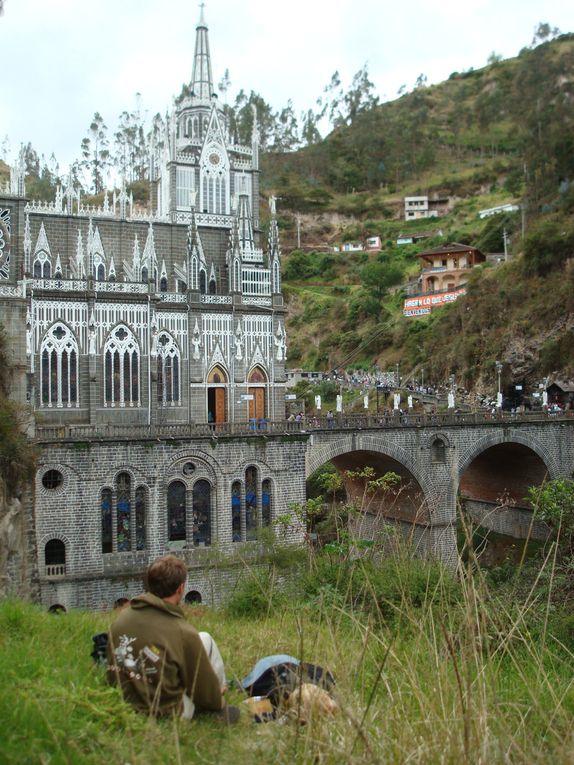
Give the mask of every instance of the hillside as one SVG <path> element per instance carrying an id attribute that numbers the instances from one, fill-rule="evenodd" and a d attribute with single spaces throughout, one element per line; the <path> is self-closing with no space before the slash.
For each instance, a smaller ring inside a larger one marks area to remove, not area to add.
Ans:
<path id="1" fill-rule="evenodd" d="M 281 197 L 284 252 L 284 284 L 289 307 L 290 365 L 327 370 L 339 365 L 363 341 L 379 332 L 371 344 L 358 353 L 352 364 L 386 367 L 400 362 L 403 371 L 416 374 L 423 365 L 436 383 L 453 373 L 467 386 L 478 390 L 492 385 L 495 358 L 505 360 L 504 378 L 537 381 L 545 374 L 574 375 L 572 277 L 574 193 L 570 185 L 574 175 L 574 35 L 564 35 L 554 41 L 523 50 L 518 57 L 465 73 L 453 73 L 445 83 L 422 88 L 358 116 L 351 126 L 339 128 L 320 143 L 292 154 L 265 154 L 262 177 L 268 189 Z M 510 236 L 508 263 L 483 265 L 473 275 L 466 299 L 420 320 L 402 318 L 401 286 L 418 273 L 417 252 L 451 241 L 474 245 L 486 253 L 503 253 L 503 229 Z M 449 212 L 436 220 L 403 221 L 403 197 L 418 194 L 449 197 Z M 378 234 L 384 243 L 382 254 L 333 253 L 333 245 Z M 477 210 L 510 202 L 521 206 L 520 213 L 479 219 Z M 397 234 L 424 230 L 434 235 L 416 245 L 397 247 Z M 297 215 L 303 252 L 295 252 Z"/>

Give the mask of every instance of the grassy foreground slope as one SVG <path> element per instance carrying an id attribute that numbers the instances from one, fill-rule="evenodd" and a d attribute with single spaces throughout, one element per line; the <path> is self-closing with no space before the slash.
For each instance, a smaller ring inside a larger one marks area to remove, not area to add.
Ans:
<path id="1" fill-rule="evenodd" d="M 117 691 L 108 687 L 89 657 L 91 635 L 108 627 L 111 613 L 51 615 L 22 602 L 0 602 L 0 716 L 2 720 L 0 759 L 3 763 L 128 763 L 139 765 L 159 763 L 367 763 L 571 763 L 574 756 L 574 738 L 571 722 L 574 711 L 573 656 L 564 639 L 551 614 L 550 573 L 537 581 L 537 596 L 527 592 L 515 597 L 520 575 L 499 594 L 471 576 L 457 580 L 434 564 L 408 561 L 400 556 L 376 564 L 325 554 L 316 560 L 312 574 L 301 570 L 296 590 L 287 595 L 273 591 L 273 572 L 256 574 L 248 571 L 227 612 L 199 608 L 187 613 L 193 624 L 214 633 L 227 660 L 228 677 L 243 677 L 261 656 L 278 651 L 301 656 L 331 669 L 337 680 L 336 697 L 341 710 L 333 719 L 316 719 L 304 727 L 293 720 L 257 725 L 244 715 L 239 725 L 228 730 L 201 716 L 191 723 L 174 720 L 155 721 L 137 715 L 123 704 Z M 240 704 L 243 698 L 238 690 L 230 691 L 230 701 Z"/>

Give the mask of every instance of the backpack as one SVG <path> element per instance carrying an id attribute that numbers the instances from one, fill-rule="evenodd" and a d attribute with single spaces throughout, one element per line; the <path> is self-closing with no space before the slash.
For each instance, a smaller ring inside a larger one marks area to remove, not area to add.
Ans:
<path id="1" fill-rule="evenodd" d="M 105 633 L 98 633 L 92 637 L 93 647 L 91 654 L 90 654 L 94 661 L 102 668 L 106 668 L 107 664 L 107 655 L 108 635 Z"/>
<path id="2" fill-rule="evenodd" d="M 299 683 L 311 683 L 330 691 L 335 684 L 335 680 L 331 672 L 317 665 L 300 661 L 294 657 L 286 655 L 272 655 L 258 661 L 250 674 L 241 681 L 241 687 L 251 696 L 259 696 L 268 698 L 274 707 L 278 707 Z"/>

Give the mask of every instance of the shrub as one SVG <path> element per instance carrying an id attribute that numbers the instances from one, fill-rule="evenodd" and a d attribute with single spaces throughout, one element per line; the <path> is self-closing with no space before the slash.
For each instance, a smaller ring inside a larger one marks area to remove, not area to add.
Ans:
<path id="1" fill-rule="evenodd" d="M 530 231 L 524 239 L 524 258 L 526 273 L 531 274 L 536 274 L 544 276 L 554 269 L 561 267 L 568 258 L 574 256 L 574 226 L 571 222 L 567 222 L 560 219 L 547 219 L 539 224 Z"/>

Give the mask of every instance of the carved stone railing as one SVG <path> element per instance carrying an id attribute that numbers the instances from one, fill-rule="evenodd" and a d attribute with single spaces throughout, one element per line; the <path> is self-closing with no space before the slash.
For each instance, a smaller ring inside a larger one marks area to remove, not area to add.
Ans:
<path id="1" fill-rule="evenodd" d="M 223 295 L 201 295 L 201 303 L 208 304 L 232 304 L 232 297 Z"/>
<path id="2" fill-rule="evenodd" d="M 324 416 L 303 418 L 300 422 L 283 420 L 272 422 L 264 419 L 214 424 L 209 423 L 145 425 L 115 425 L 107 424 L 36 427 L 35 440 L 39 442 L 59 440 L 81 441 L 102 440 L 126 440 L 151 439 L 174 440 L 205 437 L 212 438 L 237 436 L 246 437 L 306 433 L 317 431 L 352 431 L 374 429 L 395 429 L 429 427 L 436 428 L 483 424 L 495 426 L 521 423 L 544 422 L 574 422 L 574 411 L 556 415 L 540 412 L 516 415 L 504 413 L 494 415 L 484 412 L 471 412 L 459 414 L 412 415 L 335 415 L 331 421 Z"/>
<path id="3" fill-rule="evenodd" d="M 245 305 L 257 305 L 272 306 L 272 297 L 254 296 L 242 296 L 242 303 Z"/>
<path id="4" fill-rule="evenodd" d="M 159 302 L 185 303 L 187 302 L 187 295 L 183 293 L 165 293 L 161 292 L 157 294 Z"/>
<path id="5" fill-rule="evenodd" d="M 45 577 L 54 578 L 60 578 L 66 575 L 66 564 L 53 564 L 51 565 L 46 565 L 44 571 Z"/>
<path id="6" fill-rule="evenodd" d="M 33 279 L 31 285 L 33 289 L 59 290 L 62 291 L 83 291 L 87 290 L 87 280 L 81 280 L 65 279 Z"/>
<path id="7" fill-rule="evenodd" d="M 0 297 L 11 297 L 18 298 L 23 296 L 21 285 L 15 286 L 2 285 L 0 288 Z"/>
<path id="8" fill-rule="evenodd" d="M 220 215 L 205 213 L 196 213 L 195 218 L 198 226 L 232 228 L 234 217 L 230 215 Z M 177 223 L 188 224 L 191 222 L 191 212 L 183 211 L 177 211 L 175 222 Z"/>
<path id="9" fill-rule="evenodd" d="M 148 284 L 127 282 L 98 282 L 93 283 L 96 292 L 120 293 L 145 294 L 148 292 Z"/>

